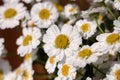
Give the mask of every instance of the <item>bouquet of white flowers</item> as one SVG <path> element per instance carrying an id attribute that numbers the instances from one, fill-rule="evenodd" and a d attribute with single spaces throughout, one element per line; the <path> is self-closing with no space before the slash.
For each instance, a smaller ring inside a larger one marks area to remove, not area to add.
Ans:
<path id="1" fill-rule="evenodd" d="M 120 80 L 120 37 L 120 0 L 87 0 L 91 4 L 87 10 L 80 10 L 80 7 L 76 4 L 72 3 L 68 3 L 64 6 L 60 4 L 60 0 L 3 0 L 0 6 L 0 28 L 1 30 L 17 28 L 22 32 L 20 36 L 16 39 L 16 43 L 18 47 L 16 51 L 18 56 L 23 57 L 23 61 L 17 69 L 11 70 L 11 66 L 8 61 L 4 59 L 7 53 L 8 53 L 4 46 L 5 39 L 2 36 L 0 39 L 0 80 L 36 80 L 32 77 L 38 77 L 38 80 L 41 80 L 41 77 L 45 77 L 49 80 L 102 80 Z M 33 70 L 32 65 L 36 63 L 42 64 L 48 73 L 49 74 L 38 74 Z M 83 6 L 82 0 L 78 0 Z M 76 0 L 71 0 L 74 1 Z"/>

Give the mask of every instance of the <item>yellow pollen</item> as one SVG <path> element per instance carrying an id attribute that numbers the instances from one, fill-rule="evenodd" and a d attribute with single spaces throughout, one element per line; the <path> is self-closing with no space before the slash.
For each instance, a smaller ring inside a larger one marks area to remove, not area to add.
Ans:
<path id="1" fill-rule="evenodd" d="M 111 45 L 118 41 L 120 39 L 120 35 L 116 33 L 111 33 L 113 34 L 108 35 L 106 39 L 106 42 Z"/>
<path id="2" fill-rule="evenodd" d="M 23 73 L 24 80 L 28 80 L 29 78 L 29 74 L 27 70 L 26 69 Z"/>
<path id="3" fill-rule="evenodd" d="M 99 14 L 98 19 L 98 20 L 102 21 L 103 17 L 101 14 Z"/>
<path id="4" fill-rule="evenodd" d="M 56 8 L 58 12 L 62 12 L 63 10 L 63 6 L 57 3 L 54 3 L 54 5 Z"/>
<path id="5" fill-rule="evenodd" d="M 63 34 L 61 34 L 57 36 L 55 40 L 55 45 L 57 48 L 64 49 L 69 45 L 69 40 L 67 36 Z"/>
<path id="6" fill-rule="evenodd" d="M 16 11 L 15 9 L 9 8 L 4 12 L 4 17 L 8 19 L 9 18 L 11 18 L 15 16 L 17 12 Z"/>
<path id="7" fill-rule="evenodd" d="M 69 11 L 70 12 L 74 12 L 76 10 L 73 6 Z"/>
<path id="8" fill-rule="evenodd" d="M 22 71 L 22 69 L 20 68 L 16 70 L 16 74 L 19 75 Z"/>
<path id="9" fill-rule="evenodd" d="M 44 20 L 49 18 L 50 16 L 50 11 L 47 9 L 43 9 L 39 11 L 39 15 L 38 13 L 40 19 Z"/>
<path id="10" fill-rule="evenodd" d="M 27 53 L 24 58 L 25 61 L 29 60 L 31 58 L 32 54 L 31 53 Z"/>
<path id="11" fill-rule="evenodd" d="M 118 80 L 120 80 L 120 69 L 116 70 L 118 71 L 115 71 L 115 75 L 117 79 Z"/>
<path id="12" fill-rule="evenodd" d="M 1 69 L 0 72 L 0 80 L 3 80 L 3 73 Z"/>
<path id="13" fill-rule="evenodd" d="M 70 67 L 66 64 L 62 66 L 62 74 L 63 76 L 67 76 L 69 73 L 69 69 Z"/>
<path id="14" fill-rule="evenodd" d="M 87 32 L 89 29 L 89 25 L 90 24 L 86 23 L 81 26 L 80 25 L 80 29 L 84 32 Z"/>
<path id="15" fill-rule="evenodd" d="M 120 2 L 120 0 L 117 1 Z"/>
<path id="16" fill-rule="evenodd" d="M 49 59 L 49 62 L 52 64 L 54 64 L 54 57 L 52 55 Z"/>
<path id="17" fill-rule="evenodd" d="M 24 38 L 23 42 L 23 46 L 27 46 L 32 39 L 32 36 L 28 35 Z"/>
<path id="18" fill-rule="evenodd" d="M 78 52 L 78 56 L 82 58 L 89 57 L 92 53 L 90 49 L 86 48 L 87 49 L 84 49 Z"/>

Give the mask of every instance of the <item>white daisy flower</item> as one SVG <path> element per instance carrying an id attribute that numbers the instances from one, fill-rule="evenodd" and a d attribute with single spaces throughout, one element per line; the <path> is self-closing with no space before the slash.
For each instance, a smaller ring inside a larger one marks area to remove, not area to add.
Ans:
<path id="1" fill-rule="evenodd" d="M 10 73 L 9 71 L 9 73 L 5 75 L 4 80 L 16 80 L 16 74 L 15 73 L 11 71 Z"/>
<path id="2" fill-rule="evenodd" d="M 52 56 L 50 56 L 47 61 L 45 67 L 48 73 L 53 73 L 56 67 L 57 63 L 58 62 L 56 58 Z"/>
<path id="3" fill-rule="evenodd" d="M 4 47 L 3 42 L 4 44 L 4 39 L 2 38 L 0 38 L 0 56 L 1 56 L 4 50 Z"/>
<path id="4" fill-rule="evenodd" d="M 73 4 L 67 4 L 64 8 L 64 15 L 68 18 L 75 15 L 79 13 L 79 9 L 77 5 Z"/>
<path id="5" fill-rule="evenodd" d="M 77 50 L 79 46 L 82 42 L 81 38 L 79 34 L 79 33 L 75 27 L 74 28 L 70 25 L 63 25 L 62 29 L 60 30 L 56 25 L 52 25 L 46 32 L 46 33 L 43 37 L 43 41 L 45 44 L 43 47 L 45 52 L 46 52 L 48 56 L 54 56 L 58 58 L 56 59 L 62 60 L 63 58 L 63 57 L 67 56 L 71 56 L 75 50 Z"/>
<path id="6" fill-rule="evenodd" d="M 5 3 L 9 3 L 18 2 L 21 0 L 1 0 Z"/>
<path id="7" fill-rule="evenodd" d="M 38 48 L 36 47 L 40 44 L 40 40 L 39 40 L 41 36 L 41 34 L 40 29 L 39 29 L 35 27 L 33 28 L 23 28 L 23 35 L 18 38 L 16 42 L 17 45 L 19 46 L 17 50 L 18 54 L 20 54 L 20 56 L 23 56 L 28 53 L 31 53 L 33 49 Z"/>
<path id="8" fill-rule="evenodd" d="M 5 76 L 10 72 L 11 72 L 11 67 L 8 61 L 1 59 L 0 60 L 0 80 L 4 80 Z"/>
<path id="9" fill-rule="evenodd" d="M 103 80 L 120 80 L 120 64 L 119 63 L 115 63 L 111 68 L 109 74 L 107 74 L 106 78 Z"/>
<path id="10" fill-rule="evenodd" d="M 34 72 L 32 68 L 32 64 L 26 65 L 24 63 L 22 64 L 21 65 L 19 68 L 14 71 L 16 74 L 16 79 L 14 80 L 33 80 L 33 76 Z"/>
<path id="11" fill-rule="evenodd" d="M 62 64 L 59 64 L 58 66 L 58 70 L 59 68 L 57 75 L 58 73 L 58 80 L 74 80 L 76 77 L 76 68 L 75 68 L 72 66 L 66 63 Z"/>
<path id="12" fill-rule="evenodd" d="M 114 31 L 120 33 L 120 18 L 119 16 L 117 20 L 114 20 L 113 25 L 114 23 Z"/>
<path id="13" fill-rule="evenodd" d="M 104 45 L 103 44 L 104 48 L 107 48 L 106 52 L 111 53 L 114 55 L 114 54 L 120 50 L 120 34 L 115 32 L 111 32 L 113 33 L 106 33 L 98 35 L 96 39 L 100 42 L 102 42 Z"/>
<path id="14" fill-rule="evenodd" d="M 58 17 L 58 13 L 57 10 L 54 5 L 50 2 L 44 2 L 42 3 L 38 3 L 34 5 L 33 6 L 31 10 L 31 15 L 32 19 L 35 23 L 37 25 L 41 28 L 47 28 L 56 21 Z"/>
<path id="15" fill-rule="evenodd" d="M 13 28 L 19 25 L 20 22 L 18 21 L 21 20 L 23 18 L 26 12 L 26 9 L 22 3 L 12 2 L 10 3 L 6 3 L 2 6 L 0 8 L 1 12 L 0 10 L 0 25 L 1 27 L 0 28 L 3 29 L 9 28 Z"/>
<path id="16" fill-rule="evenodd" d="M 114 0 L 113 6 L 118 10 L 120 10 L 120 0 Z"/>
<path id="17" fill-rule="evenodd" d="M 75 27 L 77 27 L 77 28 L 79 32 L 85 40 L 86 39 L 87 39 L 93 35 L 96 31 L 97 26 L 95 22 L 94 21 L 80 20 L 76 22 Z"/>
<path id="18" fill-rule="evenodd" d="M 32 2 L 34 0 L 21 0 L 24 2 L 28 4 Z"/>
<path id="19" fill-rule="evenodd" d="M 83 67 L 87 66 L 86 65 L 86 64 L 95 63 L 97 61 L 98 57 L 99 56 L 95 53 L 94 52 L 92 48 L 93 47 L 87 46 L 89 45 L 84 45 L 83 47 L 76 52 L 74 54 L 74 60 L 72 61 L 74 61 L 73 65 L 80 68 Z"/>

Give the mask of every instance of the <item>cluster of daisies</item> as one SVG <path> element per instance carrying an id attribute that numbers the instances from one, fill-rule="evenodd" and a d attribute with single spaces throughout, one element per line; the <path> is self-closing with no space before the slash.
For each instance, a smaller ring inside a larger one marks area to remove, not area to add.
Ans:
<path id="1" fill-rule="evenodd" d="M 58 0 L 3 0 L 3 4 L 0 7 L 0 29 L 4 30 L 7 29 L 12 29 L 17 27 L 21 27 L 22 34 L 16 41 L 17 46 L 18 44 L 17 54 L 23 57 L 23 62 L 18 68 L 13 71 L 12 72 L 11 67 L 8 61 L 3 59 L 3 58 L 7 52 L 4 47 L 4 42 L 5 42 L 4 38 L 0 38 L 0 80 L 33 80 L 33 76 L 35 72 L 32 67 L 33 61 L 37 59 L 37 52 L 40 49 L 44 50 L 44 54 L 46 54 L 47 58 L 45 65 L 45 68 L 49 75 L 51 73 L 54 80 L 120 80 L 120 38 L 120 0 L 88 0 L 91 6 L 86 10 L 80 10 L 77 4 L 69 3 L 64 6 L 60 5 Z"/>

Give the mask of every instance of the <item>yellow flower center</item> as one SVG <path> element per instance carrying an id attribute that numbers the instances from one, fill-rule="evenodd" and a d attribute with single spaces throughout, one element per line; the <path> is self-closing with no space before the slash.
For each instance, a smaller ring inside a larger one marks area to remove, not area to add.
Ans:
<path id="1" fill-rule="evenodd" d="M 78 52 L 78 56 L 82 58 L 89 57 L 92 53 L 90 49 L 86 48 L 87 49 L 84 49 Z"/>
<path id="2" fill-rule="evenodd" d="M 47 9 L 43 9 L 39 11 L 39 18 L 43 20 L 48 19 L 50 16 L 50 11 Z"/>
<path id="3" fill-rule="evenodd" d="M 63 10 L 63 6 L 59 5 L 61 4 L 55 3 L 54 4 L 54 5 L 56 8 L 58 12 L 62 12 Z"/>
<path id="4" fill-rule="evenodd" d="M 27 53 L 24 58 L 25 61 L 29 60 L 31 58 L 32 54 L 31 53 Z"/>
<path id="5" fill-rule="evenodd" d="M 22 71 L 21 67 L 20 69 L 19 67 L 16 71 L 16 74 L 19 75 Z"/>
<path id="6" fill-rule="evenodd" d="M 54 64 L 54 57 L 52 55 L 49 59 L 50 64 Z"/>
<path id="7" fill-rule="evenodd" d="M 62 66 L 62 74 L 63 76 L 67 76 L 69 73 L 69 69 L 70 67 L 66 64 Z"/>
<path id="8" fill-rule="evenodd" d="M 17 12 L 16 11 L 16 10 L 12 8 L 8 8 L 4 13 L 4 17 L 8 19 L 9 18 L 11 18 L 15 16 Z"/>
<path id="9" fill-rule="evenodd" d="M 103 17 L 100 13 L 98 16 L 98 20 L 102 21 Z"/>
<path id="10" fill-rule="evenodd" d="M 29 74 L 27 70 L 26 69 L 23 73 L 24 80 L 28 80 L 29 78 Z"/>
<path id="11" fill-rule="evenodd" d="M 24 38 L 23 42 L 23 46 L 27 46 L 32 39 L 32 36 L 28 35 Z"/>
<path id="12" fill-rule="evenodd" d="M 34 21 L 33 23 L 32 21 L 28 23 L 29 27 L 34 27 L 35 26 Z"/>
<path id="13" fill-rule="evenodd" d="M 120 39 L 120 35 L 116 33 L 114 33 L 110 34 L 108 37 L 107 35 L 106 42 L 111 45 L 118 41 Z"/>
<path id="14" fill-rule="evenodd" d="M 73 6 L 70 10 L 69 8 L 69 12 L 74 12 L 76 10 Z"/>
<path id="15" fill-rule="evenodd" d="M 115 75 L 117 79 L 118 80 L 120 80 L 120 69 L 116 70 L 118 71 L 115 71 Z"/>
<path id="16" fill-rule="evenodd" d="M 3 80 L 3 73 L 1 69 L 0 72 L 0 80 Z"/>
<path id="17" fill-rule="evenodd" d="M 80 29 L 84 32 L 87 32 L 89 29 L 89 25 L 90 24 L 86 23 L 81 26 L 80 25 Z"/>
<path id="18" fill-rule="evenodd" d="M 120 0 L 117 1 L 120 2 Z"/>
<path id="19" fill-rule="evenodd" d="M 69 44 L 69 40 L 67 36 L 63 34 L 61 34 L 57 36 L 55 40 L 55 46 L 58 48 L 65 49 Z"/>

